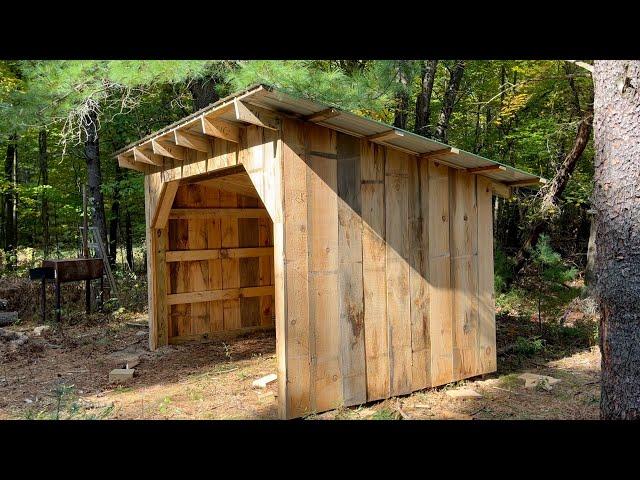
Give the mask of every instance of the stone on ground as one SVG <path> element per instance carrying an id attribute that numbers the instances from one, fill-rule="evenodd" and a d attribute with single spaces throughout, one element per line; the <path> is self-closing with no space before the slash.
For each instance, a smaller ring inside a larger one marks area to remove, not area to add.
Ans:
<path id="1" fill-rule="evenodd" d="M 135 369 L 113 369 L 109 374 L 109 382 L 113 383 L 117 382 L 118 383 L 124 383 L 130 381 L 133 377 Z"/>
<path id="2" fill-rule="evenodd" d="M 41 325 L 43 326 L 39 326 L 35 327 L 33 331 L 36 336 L 40 336 L 45 332 L 49 331 L 52 328 L 48 325 Z"/>
<path id="3" fill-rule="evenodd" d="M 560 382 L 561 380 L 548 376 L 535 374 L 527 372 L 528 373 L 520 374 L 518 378 L 525 380 L 525 388 L 535 388 L 539 386 L 547 390 L 551 390 L 553 385 Z"/>
<path id="4" fill-rule="evenodd" d="M 447 390 L 446 393 L 449 396 L 453 398 L 480 398 L 483 396 L 474 390 L 469 388 L 460 388 L 453 390 Z"/>

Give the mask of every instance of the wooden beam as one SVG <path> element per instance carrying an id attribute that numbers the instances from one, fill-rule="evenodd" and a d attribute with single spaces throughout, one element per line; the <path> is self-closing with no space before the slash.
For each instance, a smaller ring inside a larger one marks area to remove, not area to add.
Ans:
<path id="1" fill-rule="evenodd" d="M 163 163 L 162 157 L 151 152 L 147 150 L 143 150 L 139 148 L 134 148 L 133 150 L 134 158 L 135 162 L 139 162 L 157 166 L 161 166 Z"/>
<path id="2" fill-rule="evenodd" d="M 200 250 L 192 250 L 166 251 L 166 262 L 192 261 L 211 260 L 215 260 L 225 258 L 249 258 L 264 257 L 273 255 L 273 247 L 249 247 L 245 248 L 210 249 Z"/>
<path id="3" fill-rule="evenodd" d="M 234 100 L 235 116 L 238 121 L 255 125 L 268 129 L 277 130 L 277 126 L 272 119 L 268 119 L 266 115 L 260 112 L 255 108 L 248 105 L 236 98 Z"/>
<path id="4" fill-rule="evenodd" d="M 225 289 L 205 291 L 185 293 L 173 294 L 167 295 L 167 305 L 175 305 L 189 303 L 194 303 L 225 300 L 232 300 L 241 298 L 258 297 L 268 295 L 273 295 L 275 290 L 273 285 L 268 286 L 250 287 Z"/>
<path id="5" fill-rule="evenodd" d="M 321 122 L 325 120 L 339 115 L 341 113 L 337 109 L 331 108 L 326 109 L 309 115 L 304 116 L 302 120 L 309 122 Z"/>
<path id="6" fill-rule="evenodd" d="M 370 141 L 381 142 L 389 139 L 393 137 L 403 137 L 404 133 L 396 129 L 392 129 L 387 131 L 371 135 L 365 137 L 365 139 Z"/>
<path id="7" fill-rule="evenodd" d="M 249 333 L 265 331 L 274 331 L 275 327 L 271 325 L 266 326 L 259 326 L 243 327 L 238 329 L 226 330 L 221 330 L 197 334 L 182 335 L 171 337 L 168 343 L 178 345 L 187 343 L 202 342 L 207 342 L 213 340 L 219 341 L 222 340 L 229 340 L 241 335 L 245 335 Z"/>
<path id="8" fill-rule="evenodd" d="M 152 148 L 154 153 L 162 156 L 171 158 L 182 161 L 186 160 L 186 152 L 185 148 L 168 141 L 159 139 L 157 140 L 152 140 Z"/>
<path id="9" fill-rule="evenodd" d="M 497 171 L 506 171 L 506 167 L 501 165 L 486 165 L 488 166 L 483 166 L 465 169 L 466 173 L 473 174 L 481 172 L 486 173 L 486 172 Z"/>
<path id="10" fill-rule="evenodd" d="M 189 132 L 182 130 L 174 130 L 175 143 L 180 146 L 181 146 L 206 153 L 208 153 L 209 149 L 209 142 L 207 136 L 199 134 L 193 132 Z"/>
<path id="11" fill-rule="evenodd" d="M 507 199 L 512 197 L 512 190 L 509 186 L 499 182 L 492 181 L 491 184 L 493 195 Z"/>
<path id="12" fill-rule="evenodd" d="M 121 168 L 125 168 L 137 171 L 143 173 L 147 173 L 148 168 L 143 164 L 139 164 L 135 163 L 133 156 L 118 155 L 118 164 Z"/>
<path id="13" fill-rule="evenodd" d="M 260 208 L 183 208 L 179 209 L 174 209 L 170 211 L 169 218 L 172 219 L 197 218 L 221 218 L 225 217 L 248 218 L 269 218 L 268 210 Z"/>
<path id="14" fill-rule="evenodd" d="M 154 229 L 163 229 L 166 225 L 168 221 L 170 212 L 180 183 L 179 181 L 163 182 L 162 185 L 152 223 Z"/>
<path id="15" fill-rule="evenodd" d="M 437 156 L 451 155 L 455 155 L 459 154 L 459 149 L 453 147 L 449 147 L 447 148 L 441 149 L 423 153 L 424 154 L 420 154 L 421 159 L 422 158 L 431 158 Z"/>
<path id="16" fill-rule="evenodd" d="M 505 182 L 507 186 L 514 187 L 533 185 L 537 185 L 546 184 L 547 182 L 545 179 L 541 178 L 534 178 L 536 179 L 531 179 L 521 180 L 509 182 Z"/>
<path id="17" fill-rule="evenodd" d="M 236 143 L 239 143 L 240 137 L 240 131 L 238 127 L 222 120 L 213 118 L 209 118 L 206 116 L 201 117 L 201 123 L 202 131 L 205 135 L 223 139 L 229 141 Z"/>

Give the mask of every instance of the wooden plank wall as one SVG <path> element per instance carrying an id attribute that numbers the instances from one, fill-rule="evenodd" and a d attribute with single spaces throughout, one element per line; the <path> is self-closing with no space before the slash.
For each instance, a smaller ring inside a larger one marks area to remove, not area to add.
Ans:
<path id="1" fill-rule="evenodd" d="M 180 260 L 167 263 L 170 282 L 168 293 L 170 300 L 177 294 L 240 289 L 272 285 L 272 254 L 254 250 L 246 256 L 247 249 L 260 246 L 259 221 L 264 229 L 262 247 L 272 247 L 271 222 L 266 218 L 245 218 L 241 215 L 225 215 L 219 218 L 196 216 L 184 218 L 170 218 L 168 222 L 168 248 L 172 257 Z M 169 344 L 200 338 L 206 338 L 219 331 L 233 331 L 250 327 L 273 326 L 272 306 L 273 294 L 219 300 L 186 302 L 169 305 Z M 195 183 L 182 185 L 178 188 L 174 202 L 173 209 L 239 208 L 244 209 L 263 208 L 259 199 Z M 194 259 L 185 254 L 190 251 L 196 251 L 201 259 Z M 262 261 L 264 269 L 261 279 L 259 266 Z M 262 304 L 265 310 L 259 311 Z"/>
<path id="2" fill-rule="evenodd" d="M 493 285 L 491 205 L 491 182 L 442 165 L 313 124 L 286 119 L 283 124 L 284 218 L 286 291 L 284 295 L 287 374 L 286 417 L 295 417 L 344 405 L 353 405 L 442 384 L 495 370 L 495 326 L 493 314 Z"/>

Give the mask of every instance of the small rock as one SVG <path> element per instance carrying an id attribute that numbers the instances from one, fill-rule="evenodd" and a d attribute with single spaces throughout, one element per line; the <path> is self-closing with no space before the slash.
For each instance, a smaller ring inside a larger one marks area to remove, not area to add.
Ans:
<path id="1" fill-rule="evenodd" d="M 446 393 L 449 396 L 453 398 L 480 398 L 483 396 L 474 390 L 467 388 L 461 388 L 454 390 L 447 390 Z"/>
<path id="2" fill-rule="evenodd" d="M 271 383 L 277 379 L 277 375 L 275 374 L 270 374 L 256 380 L 252 383 L 252 387 L 255 388 L 259 388 L 263 389 L 266 388 L 267 384 Z"/>
<path id="3" fill-rule="evenodd" d="M 535 374 L 527 372 L 518 376 L 518 378 L 525 380 L 525 388 L 535 388 L 539 386 L 545 390 L 550 391 L 553 385 L 562 381 L 553 377 Z"/>
<path id="4" fill-rule="evenodd" d="M 40 336 L 45 332 L 49 331 L 52 328 L 48 325 L 41 325 L 43 326 L 39 326 L 35 327 L 33 331 L 36 336 Z"/>
<path id="5" fill-rule="evenodd" d="M 113 382 L 124 383 L 130 381 L 133 377 L 135 369 L 113 369 L 109 374 L 109 382 Z"/>
<path id="6" fill-rule="evenodd" d="M 135 335 L 138 337 L 146 337 L 148 334 L 149 333 L 145 330 L 139 330 L 141 331 L 137 331 Z"/>

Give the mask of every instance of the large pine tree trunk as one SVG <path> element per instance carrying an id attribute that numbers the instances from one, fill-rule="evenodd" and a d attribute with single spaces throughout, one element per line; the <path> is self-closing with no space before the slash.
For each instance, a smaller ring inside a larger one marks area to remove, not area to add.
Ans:
<path id="1" fill-rule="evenodd" d="M 448 139 L 448 131 L 451 117 L 458 95 L 461 81 L 464 73 L 465 65 L 465 61 L 461 60 L 458 60 L 450 71 L 450 78 L 444 96 L 443 103 L 435 133 L 435 137 L 443 143 L 447 143 Z"/>
<path id="2" fill-rule="evenodd" d="M 45 258 L 47 258 L 49 254 L 50 240 L 49 217 L 48 194 L 46 189 L 43 189 L 41 201 L 41 219 L 42 233 L 43 253 Z M 39 133 L 39 165 L 41 186 L 48 186 L 48 164 L 47 141 L 47 133 L 46 129 L 42 128 Z"/>
<path id="3" fill-rule="evenodd" d="M 594 65 L 595 112 L 594 125 L 595 152 L 594 205 L 596 212 L 596 290 L 601 316 L 600 326 L 602 361 L 601 413 L 602 419 L 640 419 L 640 116 L 640 61 L 596 61 Z"/>
<path id="4" fill-rule="evenodd" d="M 87 166 L 87 170 L 90 206 L 92 211 L 92 220 L 93 226 L 97 228 L 105 248 L 107 248 L 107 236 L 106 219 L 104 203 L 104 199 L 102 191 L 102 180 L 99 150 L 99 140 L 97 128 L 97 112 L 93 109 L 83 118 L 83 125 L 86 133 L 85 150 L 85 157 Z"/>
<path id="5" fill-rule="evenodd" d="M 416 100 L 416 118 L 414 132 L 427 138 L 430 134 L 431 99 L 436 72 L 438 60 L 428 60 L 422 63 L 421 76 L 422 76 L 421 91 Z"/>
<path id="6" fill-rule="evenodd" d="M 17 216 L 17 168 L 18 162 L 17 135 L 13 134 L 10 138 L 7 148 L 5 167 L 5 177 L 8 184 L 8 189 L 4 197 L 4 208 L 5 238 L 4 247 L 7 257 L 7 261 L 6 265 L 8 270 L 14 270 L 16 267 L 16 252 L 18 239 Z"/>

